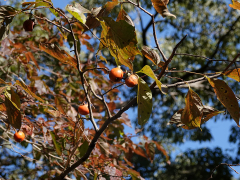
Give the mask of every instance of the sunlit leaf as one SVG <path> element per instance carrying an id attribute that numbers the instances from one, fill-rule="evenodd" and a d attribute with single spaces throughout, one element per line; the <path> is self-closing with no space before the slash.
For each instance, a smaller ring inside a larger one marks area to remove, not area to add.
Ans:
<path id="1" fill-rule="evenodd" d="M 234 0 L 232 0 L 233 4 L 229 4 L 230 7 L 234 9 L 240 10 L 240 3 L 238 1 Z"/>
<path id="2" fill-rule="evenodd" d="M 223 73 L 224 75 L 229 77 L 239 82 L 240 82 L 240 68 L 236 69 L 235 69 L 227 71 Z"/>
<path id="3" fill-rule="evenodd" d="M 141 78 L 139 76 L 138 81 L 138 92 L 137 96 L 138 108 L 138 124 L 143 126 L 148 120 L 149 119 L 152 112 L 152 93 L 146 82 Z"/>
<path id="4" fill-rule="evenodd" d="M 0 84 L 4 84 L 11 85 L 11 83 L 6 82 L 2 79 L 0 77 Z"/>
<path id="5" fill-rule="evenodd" d="M 210 84 L 214 89 L 216 95 L 219 100 L 226 108 L 230 114 L 233 119 L 234 119 L 238 126 L 239 126 L 239 119 L 240 117 L 239 112 L 239 108 L 237 99 L 234 93 L 230 87 L 222 80 L 217 79 L 213 78 L 210 78 L 206 76 Z"/>
<path id="6" fill-rule="evenodd" d="M 0 111 L 6 111 L 6 107 L 5 104 L 0 104 Z"/>
<path id="7" fill-rule="evenodd" d="M 187 126 L 190 129 L 198 127 L 200 127 L 201 123 L 201 121 L 203 113 L 203 105 L 201 100 L 199 96 L 198 96 L 190 87 L 187 95 L 185 99 L 186 106 L 185 107 L 182 113 L 181 118 L 181 122 Z"/>
<path id="8" fill-rule="evenodd" d="M 162 84 L 157 78 L 152 70 L 150 66 L 146 65 L 141 69 L 141 70 L 136 73 L 143 73 L 155 80 L 157 85 L 160 90 L 160 92 L 161 90 L 164 95 L 166 93 L 164 92 L 163 92 L 161 88 Z"/>
<path id="9" fill-rule="evenodd" d="M 130 25 L 134 27 L 135 26 L 132 20 L 129 15 L 125 12 L 122 5 L 121 4 L 121 9 L 118 15 L 116 22 L 121 21 L 119 20 L 124 20 L 125 21 Z"/>
<path id="10" fill-rule="evenodd" d="M 44 100 L 39 97 L 29 89 L 27 85 L 21 81 L 18 80 L 17 79 L 15 84 L 20 86 L 30 95 L 39 101 L 44 102 Z"/>
<path id="11" fill-rule="evenodd" d="M 118 0 L 108 1 L 103 7 L 95 8 L 94 7 L 91 11 L 91 13 L 89 13 L 87 17 L 86 24 L 87 27 L 84 27 L 84 31 L 87 31 L 89 27 L 89 29 L 95 28 L 99 26 L 100 26 L 100 24 L 99 20 L 96 19 L 96 17 L 99 18 L 108 16 L 108 15 L 112 10 L 115 6 L 119 4 Z"/>
<path id="12" fill-rule="evenodd" d="M 57 45 L 53 44 L 40 44 L 39 48 L 43 51 L 45 51 L 47 53 L 60 61 L 65 64 L 68 64 L 74 67 L 75 68 L 77 68 L 77 64 L 76 59 L 72 57 L 65 51 L 60 49 Z"/>
<path id="13" fill-rule="evenodd" d="M 85 17 L 84 13 L 90 13 L 90 11 L 81 6 L 79 3 L 75 3 L 73 7 L 73 5 L 68 5 L 66 6 L 66 10 L 78 20 L 82 23 L 85 24 L 86 20 L 86 15 Z"/>
<path id="14" fill-rule="evenodd" d="M 58 142 L 57 142 L 55 133 L 52 131 L 50 133 L 55 147 L 56 149 L 57 154 L 60 156 L 62 155 L 62 147 L 60 143 Z"/>
<path id="15" fill-rule="evenodd" d="M 100 50 L 106 47 L 108 48 L 111 54 L 115 59 L 117 65 L 124 65 L 128 67 L 132 70 L 133 70 L 133 68 L 132 63 L 135 57 L 135 55 L 140 54 L 140 52 L 137 47 L 137 40 L 135 30 L 135 28 L 127 23 L 126 21 L 121 20 L 117 22 L 115 22 L 112 18 L 106 17 L 101 22 L 101 24 L 103 29 L 101 35 L 101 42 L 99 46 L 99 50 Z"/>
<path id="16" fill-rule="evenodd" d="M 148 59 L 152 61 L 155 65 L 158 65 L 160 62 L 161 61 L 160 58 L 159 54 L 154 50 L 147 46 L 143 46 L 142 49 L 142 51 L 141 51 L 144 56 Z"/>
<path id="17" fill-rule="evenodd" d="M 202 125 L 204 123 L 213 117 L 221 113 L 224 113 L 224 111 L 219 111 L 212 107 L 208 106 L 204 106 L 203 111 L 203 117 L 201 123 Z"/>
<path id="18" fill-rule="evenodd" d="M 170 13 L 167 7 L 167 5 L 169 2 L 169 0 L 151 0 L 154 8 L 156 9 L 156 11 L 164 17 L 171 16 L 175 18 L 176 18 L 176 16 Z"/>
<path id="19" fill-rule="evenodd" d="M 50 3 L 44 2 L 41 0 L 36 0 L 35 8 L 36 7 L 42 6 L 49 7 L 52 5 L 48 4 Z M 58 12 L 53 9 L 54 8 L 49 8 L 49 9 L 54 15 L 58 17 L 59 16 Z M 51 0 L 46 0 L 51 3 L 53 2 Z"/>

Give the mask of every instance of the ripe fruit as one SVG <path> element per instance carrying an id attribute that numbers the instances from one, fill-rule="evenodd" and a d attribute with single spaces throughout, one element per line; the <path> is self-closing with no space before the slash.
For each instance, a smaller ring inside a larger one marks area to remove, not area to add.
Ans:
<path id="1" fill-rule="evenodd" d="M 120 68 L 116 67 L 118 68 L 114 68 L 110 71 L 109 76 L 110 80 L 114 82 L 116 82 L 120 81 L 123 77 L 123 72 Z"/>
<path id="2" fill-rule="evenodd" d="M 129 87 L 133 87 L 137 85 L 138 83 L 138 77 L 136 75 L 132 74 L 133 75 L 128 76 L 125 81 L 125 84 Z"/>
<path id="3" fill-rule="evenodd" d="M 21 131 L 19 131 L 14 134 L 14 138 L 16 142 L 22 142 L 25 138 L 25 134 Z"/>
<path id="4" fill-rule="evenodd" d="M 89 114 L 89 109 L 87 104 L 83 104 L 85 105 L 81 105 L 78 107 L 78 111 L 81 115 L 85 115 Z"/>
<path id="5" fill-rule="evenodd" d="M 33 20 L 29 19 L 27 20 L 23 23 L 23 27 L 25 30 L 26 31 L 32 31 L 34 27 L 34 23 L 35 24 Z"/>

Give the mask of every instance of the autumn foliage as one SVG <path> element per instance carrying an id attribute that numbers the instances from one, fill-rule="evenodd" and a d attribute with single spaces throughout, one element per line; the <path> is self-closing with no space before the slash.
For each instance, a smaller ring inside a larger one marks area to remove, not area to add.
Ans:
<path id="1" fill-rule="evenodd" d="M 161 143 L 153 140 L 145 135 L 141 136 L 142 142 L 137 143 L 131 139 L 135 136 L 124 131 L 124 125 L 132 127 L 131 121 L 125 111 L 137 105 L 138 113 L 138 126 L 143 128 L 151 116 L 153 108 L 153 92 L 159 93 L 164 97 L 169 93 L 168 86 L 175 87 L 186 84 L 188 88 L 185 98 L 184 108 L 177 110 L 167 123 L 188 130 L 199 128 L 213 117 L 225 112 L 203 103 L 200 96 L 191 88 L 191 84 L 202 81 L 207 81 L 215 94 L 212 98 L 216 97 L 239 127 L 239 107 L 237 98 L 228 83 L 219 78 L 223 76 L 228 77 L 240 82 L 240 68 L 232 68 L 239 54 L 220 72 L 215 72 L 211 75 L 185 71 L 190 74 L 196 74 L 201 77 L 191 80 L 176 78 L 179 84 L 168 85 L 163 83 L 162 79 L 166 77 L 170 81 L 175 78 L 170 78 L 165 74 L 179 71 L 169 68 L 178 48 L 188 36 L 183 36 L 181 40 L 173 47 L 170 56 L 166 56 L 159 46 L 156 33 L 153 34 L 155 42 L 154 48 L 139 45 L 135 25 L 124 9 L 125 3 L 140 9 L 152 18 L 152 25 L 154 25 L 154 16 L 145 10 L 138 4 L 128 0 L 123 2 L 116 0 L 109 1 L 101 7 L 89 9 L 85 8 L 78 3 L 67 5 L 66 12 L 55 7 L 50 0 L 36 1 L 22 3 L 22 9 L 16 9 L 10 6 L 0 6 L 0 22 L 2 26 L 0 30 L 1 45 L 4 50 L 1 55 L 8 63 L 3 71 L 0 81 L 0 88 L 1 98 L 0 110 L 4 117 L 1 121 L 2 130 L 9 132 L 9 136 L 17 142 L 25 141 L 32 145 L 34 159 L 39 162 L 43 156 L 47 159 L 47 166 L 55 168 L 45 174 L 56 179 L 61 179 L 71 174 L 77 178 L 112 176 L 121 179 L 130 176 L 134 179 L 143 179 L 131 161 L 135 154 L 153 162 L 156 149 L 165 157 L 164 162 L 170 164 L 168 153 Z M 151 0 L 154 8 L 162 17 L 171 18 L 178 18 L 167 9 L 168 0 Z M 30 19 L 26 20 L 20 27 L 11 27 L 12 20 L 17 18 L 21 15 L 34 18 L 36 23 Z M 135 92 L 135 96 L 128 99 L 121 98 L 121 88 L 125 86 L 136 88 L 128 88 Z M 134 61 L 145 57 L 151 65 L 145 65 L 138 70 L 134 65 Z M 118 15 L 116 20 L 109 16 L 115 7 L 118 11 Z M 51 19 L 45 14 L 41 13 L 41 9 L 49 10 L 52 14 Z M 114 61 L 109 65 L 106 56 L 107 52 Z M 231 7 L 238 9 L 238 5 L 235 1 Z M 96 33 L 95 28 L 100 28 L 100 34 Z M 141 132 L 141 129 L 136 129 L 136 135 Z M 83 57 L 83 50 L 88 56 Z M 34 153 L 41 153 L 36 157 Z M 123 100 L 128 102 L 121 104 Z"/>

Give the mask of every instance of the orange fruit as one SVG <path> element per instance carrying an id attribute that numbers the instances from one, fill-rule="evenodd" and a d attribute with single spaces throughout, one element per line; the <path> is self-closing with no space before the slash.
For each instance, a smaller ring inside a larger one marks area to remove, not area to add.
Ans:
<path id="1" fill-rule="evenodd" d="M 88 104 L 83 104 L 85 105 L 81 105 L 78 107 L 78 111 L 81 115 L 85 115 L 89 114 L 89 111 Z"/>
<path id="2" fill-rule="evenodd" d="M 25 134 L 21 131 L 19 131 L 14 134 L 14 138 L 16 142 L 22 142 L 25 138 Z"/>
<path id="3" fill-rule="evenodd" d="M 34 23 L 35 25 L 34 20 L 33 22 L 30 18 L 29 20 L 27 20 L 23 23 L 23 27 L 25 30 L 26 31 L 32 31 L 34 27 Z"/>
<path id="4" fill-rule="evenodd" d="M 123 77 L 123 72 L 120 68 L 116 67 L 118 68 L 114 68 L 110 71 L 109 76 L 110 80 L 114 82 L 116 82 L 120 81 Z"/>
<path id="5" fill-rule="evenodd" d="M 135 75 L 133 74 L 129 76 L 125 79 L 125 84 L 129 87 L 133 87 L 137 85 L 138 83 L 138 77 Z"/>

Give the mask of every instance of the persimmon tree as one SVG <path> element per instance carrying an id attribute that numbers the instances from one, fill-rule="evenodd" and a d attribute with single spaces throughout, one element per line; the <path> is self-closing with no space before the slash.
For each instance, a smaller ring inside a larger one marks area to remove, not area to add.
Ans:
<path id="1" fill-rule="evenodd" d="M 228 77 L 240 82 L 240 71 L 236 63 L 240 54 L 235 53 L 233 59 L 222 59 L 216 61 L 229 63 L 222 65 L 221 71 L 204 72 L 185 69 L 177 69 L 171 65 L 174 58 L 178 56 L 195 57 L 215 61 L 215 59 L 186 52 L 178 53 L 178 49 L 183 46 L 188 37 L 185 33 L 178 42 L 172 46 L 171 53 L 166 55 L 159 44 L 155 20 L 156 16 L 143 7 L 139 1 L 134 2 L 129 0 L 120 1 L 116 0 L 105 2 L 102 6 L 87 9 L 80 3 L 68 4 L 64 10 L 55 7 L 51 0 L 37 0 L 33 2 L 23 2 L 20 8 L 7 5 L 0 6 L 1 72 L 0 86 L 1 98 L 1 121 L 0 128 L 3 133 L 0 137 L 3 142 L 7 142 L 6 147 L 16 152 L 14 140 L 14 133 L 20 130 L 24 132 L 26 137 L 21 144 L 30 144 L 33 152 L 17 152 L 25 159 L 35 163 L 40 172 L 44 162 L 49 168 L 40 178 L 64 179 L 73 176 L 78 179 L 86 179 L 90 178 L 101 179 L 108 177 L 112 179 L 123 179 L 127 177 L 134 179 L 143 179 L 138 171 L 133 169 L 132 156 L 136 154 L 150 161 L 154 160 L 155 148 L 165 156 L 164 162 L 170 164 L 167 152 L 159 142 L 142 134 L 143 142 L 137 143 L 132 140 L 133 136 L 124 132 L 124 124 L 131 127 L 131 121 L 126 114 L 127 110 L 137 105 L 138 113 L 137 119 L 139 127 L 143 128 L 149 121 L 153 109 L 153 93 L 159 93 L 163 97 L 170 93 L 172 88 L 186 85 L 188 89 L 185 98 L 185 104 L 182 109 L 178 109 L 168 121 L 170 126 L 176 126 L 188 130 L 197 129 L 201 130 L 201 125 L 226 110 L 239 127 L 239 109 L 238 100 L 231 87 L 220 77 Z M 139 44 L 134 22 L 125 10 L 125 6 L 131 6 L 144 13 L 151 18 L 149 25 L 152 29 L 155 49 Z M 190 86 L 207 81 L 213 92 L 211 98 L 216 97 L 225 109 L 217 109 L 203 103 L 200 96 Z M 169 0 L 150 0 L 157 13 L 166 18 L 182 18 L 174 15 L 167 7 Z M 124 84 L 130 75 L 139 80 L 132 85 L 135 96 L 122 103 L 121 88 L 129 88 Z M 119 78 L 109 78 L 110 69 L 119 67 L 124 71 L 123 79 Z M 134 66 L 136 61 L 141 58 L 150 61 L 139 68 Z M 10 25 L 13 19 L 24 19 L 25 23 L 15 26 Z M 181 77 L 167 75 L 171 73 L 187 73 Z M 79 105 L 84 105 L 85 113 L 78 113 Z M 113 8 L 118 13 L 116 18 L 110 17 Z M 238 9 L 238 3 L 234 1 L 231 7 Z M 109 58 L 114 59 L 114 63 L 110 66 L 108 62 Z M 45 14 L 51 12 L 51 17 Z M 138 132 L 143 130 L 138 128 Z"/>

